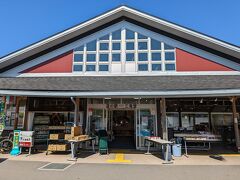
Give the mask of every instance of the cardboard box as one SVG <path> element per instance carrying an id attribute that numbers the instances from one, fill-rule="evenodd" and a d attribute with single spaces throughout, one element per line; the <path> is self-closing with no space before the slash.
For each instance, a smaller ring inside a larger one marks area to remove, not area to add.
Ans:
<path id="1" fill-rule="evenodd" d="M 54 140 L 63 139 L 64 138 L 64 134 L 63 133 L 60 133 L 56 134 L 50 134 L 49 139 Z"/>
<path id="2" fill-rule="evenodd" d="M 73 138 L 71 134 L 65 134 L 65 135 L 64 139 L 67 140 L 71 140 Z"/>
<path id="3" fill-rule="evenodd" d="M 57 146 L 54 144 L 49 144 L 48 147 L 48 151 L 56 151 L 57 150 Z"/>
<path id="4" fill-rule="evenodd" d="M 66 128 L 66 126 L 49 126 L 49 130 L 65 130 Z"/>
<path id="5" fill-rule="evenodd" d="M 75 127 L 71 127 L 71 135 L 72 137 L 81 135 L 82 133 L 82 127 L 81 126 L 77 126 Z"/>
<path id="6" fill-rule="evenodd" d="M 70 144 L 57 144 L 56 147 L 57 151 L 68 151 L 70 146 L 68 145 Z"/>
<path id="7" fill-rule="evenodd" d="M 78 140 L 79 141 L 87 139 L 89 136 L 87 135 L 81 135 L 73 137 L 74 140 Z"/>

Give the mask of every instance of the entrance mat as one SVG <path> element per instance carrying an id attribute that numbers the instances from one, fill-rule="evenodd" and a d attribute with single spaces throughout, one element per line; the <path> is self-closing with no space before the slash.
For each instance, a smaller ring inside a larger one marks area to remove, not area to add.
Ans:
<path id="1" fill-rule="evenodd" d="M 74 164 L 64 163 L 49 163 L 39 168 L 39 170 L 50 170 L 59 171 L 63 171 L 67 169 L 68 168 Z"/>

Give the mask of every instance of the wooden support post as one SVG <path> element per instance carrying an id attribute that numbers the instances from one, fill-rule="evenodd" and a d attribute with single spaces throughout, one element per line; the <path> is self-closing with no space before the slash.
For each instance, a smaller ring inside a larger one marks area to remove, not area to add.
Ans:
<path id="1" fill-rule="evenodd" d="M 7 108 L 7 100 L 6 96 L 3 96 L 4 110 L 5 111 L 3 111 L 6 116 Z"/>
<path id="2" fill-rule="evenodd" d="M 160 108 L 161 104 L 160 103 L 160 99 L 157 99 L 156 107 L 157 111 L 157 136 L 161 136 L 162 135 L 161 122 L 161 113 Z"/>
<path id="3" fill-rule="evenodd" d="M 236 106 L 236 102 L 237 98 L 236 97 L 232 97 L 231 102 L 232 100 L 232 104 L 233 118 L 233 122 L 235 135 L 236 147 L 238 151 L 239 153 L 240 151 L 240 137 L 239 133 L 238 120 Z"/>
<path id="4" fill-rule="evenodd" d="M 166 109 L 166 100 L 165 98 L 161 98 L 160 103 L 161 120 L 162 132 L 162 137 L 164 140 L 168 140 L 168 133 L 167 124 Z"/>
<path id="5" fill-rule="evenodd" d="M 79 110 L 80 104 L 80 99 L 78 98 L 76 98 L 77 109 L 76 114 L 76 121 L 78 125 L 80 122 Z"/>
<path id="6" fill-rule="evenodd" d="M 24 115 L 24 124 L 23 129 L 26 130 L 27 130 L 28 126 L 28 119 L 29 121 L 28 117 L 29 103 L 29 99 L 30 98 L 26 97 L 26 102 L 25 106 L 26 104 Z"/>
<path id="7" fill-rule="evenodd" d="M 20 102 L 21 98 L 20 97 L 16 97 L 16 101 L 15 112 L 14 127 L 14 130 L 17 129 L 18 123 L 19 109 Z"/>

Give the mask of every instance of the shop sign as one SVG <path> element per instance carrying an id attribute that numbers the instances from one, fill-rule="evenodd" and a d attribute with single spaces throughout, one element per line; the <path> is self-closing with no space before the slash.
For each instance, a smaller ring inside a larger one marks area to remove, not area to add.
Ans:
<path id="1" fill-rule="evenodd" d="M 112 109 L 132 109 L 136 108 L 136 104 L 109 104 L 108 103 L 107 108 Z"/>
<path id="2" fill-rule="evenodd" d="M 20 153 L 19 143 L 20 133 L 22 131 L 18 130 L 14 130 L 13 144 L 13 148 L 11 152 L 9 153 L 12 155 L 19 155 Z"/>
<path id="3" fill-rule="evenodd" d="M 13 148 L 18 147 L 19 147 L 19 140 L 20 134 L 20 130 L 14 130 L 14 135 L 13 144 Z"/>
<path id="4" fill-rule="evenodd" d="M 34 131 L 21 131 L 20 133 L 19 146 L 22 147 L 33 147 L 33 135 Z"/>
<path id="5" fill-rule="evenodd" d="M 122 109 L 126 108 L 126 105 L 124 104 L 117 104 L 117 108 Z"/>

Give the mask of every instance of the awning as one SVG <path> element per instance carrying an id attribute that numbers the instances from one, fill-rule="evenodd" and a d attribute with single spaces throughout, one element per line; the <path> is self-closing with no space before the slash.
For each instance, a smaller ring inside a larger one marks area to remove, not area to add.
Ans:
<path id="1" fill-rule="evenodd" d="M 64 77 L 28 77 L 6 78 L 0 78 L 0 95 L 7 95 L 30 96 L 55 96 L 68 97 L 72 96 L 93 97 L 99 96 L 103 97 L 110 96 L 143 96 L 154 97 L 158 96 L 160 97 L 164 96 L 169 97 L 182 97 L 211 96 L 236 96 L 240 95 L 240 75 L 185 75 L 178 76 L 86 76 Z"/>

